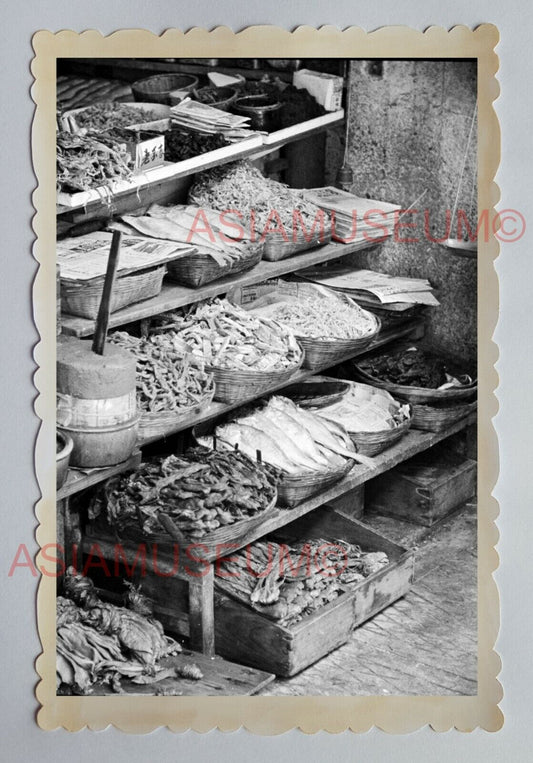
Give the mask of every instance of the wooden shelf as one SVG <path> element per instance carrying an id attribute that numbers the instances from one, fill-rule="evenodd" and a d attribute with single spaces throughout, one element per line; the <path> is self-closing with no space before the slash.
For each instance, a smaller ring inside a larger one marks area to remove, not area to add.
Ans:
<path id="1" fill-rule="evenodd" d="M 448 428 L 440 432 L 428 432 L 412 429 L 395 445 L 374 457 L 375 469 L 356 464 L 346 478 L 291 509 L 275 507 L 267 518 L 259 525 L 254 526 L 250 531 L 244 533 L 233 542 L 241 548 L 254 541 L 290 523 L 296 519 L 333 500 L 396 466 L 411 457 L 427 449 L 476 422 L 478 413 L 471 414 Z M 206 556 L 211 562 L 217 558 L 217 549 L 210 549 Z"/>
<path id="2" fill-rule="evenodd" d="M 140 451 L 136 451 L 128 460 L 117 465 L 100 469 L 84 470 L 72 468 L 68 471 L 66 480 L 62 488 L 57 491 L 56 497 L 58 501 L 65 499 L 87 488 L 95 485 L 108 478 L 137 467 L 140 463 L 142 459 L 142 455 Z"/>
<path id="3" fill-rule="evenodd" d="M 195 289 L 165 281 L 161 293 L 156 297 L 129 306 L 111 314 L 109 322 L 109 328 L 120 326 L 226 293 L 234 287 L 252 285 L 272 278 L 276 278 L 301 269 L 336 259 L 352 253 L 373 247 L 383 241 L 363 239 L 348 244 L 332 243 L 277 262 L 261 261 L 258 265 L 248 272 L 216 281 Z M 62 313 L 62 333 L 82 338 L 94 334 L 95 321 Z"/>
<path id="4" fill-rule="evenodd" d="M 420 320 L 412 320 L 393 329 L 381 332 L 375 340 L 362 351 L 349 353 L 333 362 L 312 370 L 302 369 L 297 372 L 287 381 L 267 387 L 262 391 L 247 397 L 242 397 L 238 402 L 231 404 L 223 403 L 214 401 L 208 405 L 202 413 L 189 416 L 175 424 L 169 425 L 167 430 L 151 437 L 145 438 L 138 443 L 140 447 L 159 440 L 183 430 L 191 428 L 210 419 L 220 416 L 245 404 L 269 395 L 286 387 L 323 372 L 335 365 L 372 351 L 397 339 L 408 336 L 422 329 L 423 325 Z"/>
<path id="5" fill-rule="evenodd" d="M 58 215 L 98 207 L 108 209 L 116 199 L 133 195 L 137 196 L 142 189 L 167 181 L 176 180 L 231 162 L 247 158 L 258 158 L 266 152 L 274 151 L 286 144 L 317 134 L 344 120 L 344 111 L 341 109 L 266 135 L 259 133 L 236 143 L 175 163 L 166 163 L 135 176 L 130 181 L 118 181 L 112 189 L 97 188 L 72 194 L 59 193 L 56 211 Z"/>
<path id="6" fill-rule="evenodd" d="M 387 471 L 408 459 L 444 440 L 476 422 L 478 413 L 473 413 L 440 432 L 428 432 L 412 429 L 397 443 L 373 459 L 375 466 L 374 470 L 356 463 L 351 472 L 343 479 L 293 508 L 274 507 L 263 521 L 251 520 L 245 523 L 233 537 L 228 537 L 226 543 L 231 544 L 231 553 L 289 524 L 295 520 L 339 497 Z M 213 562 L 222 555 L 227 554 L 227 549 L 221 549 L 219 544 L 209 544 L 208 536 L 199 540 L 190 542 L 201 544 L 193 554 L 204 560 Z M 108 531 L 93 527 L 87 536 L 87 542 L 102 541 L 102 548 L 114 542 Z M 161 546 L 159 555 L 162 561 L 173 554 L 173 543 L 170 539 Z M 122 540 L 123 544 L 149 543 L 149 538 L 140 536 L 135 539 Z M 231 526 L 227 526 L 226 530 L 231 531 Z"/>
<path id="7" fill-rule="evenodd" d="M 200 413 L 184 418 L 176 424 L 170 426 L 162 433 L 140 440 L 137 444 L 139 448 L 160 440 L 230 411 L 245 403 L 252 401 L 321 372 L 332 366 L 331 365 L 318 369 L 312 370 L 304 369 L 296 373 L 290 380 L 278 385 L 273 385 L 257 395 L 245 398 L 234 404 L 227 404 L 214 402 L 209 405 Z M 94 486 L 111 477 L 121 473 L 135 468 L 140 464 L 142 457 L 140 451 L 136 451 L 126 462 L 107 468 L 89 470 L 69 469 L 66 481 L 63 486 L 57 493 L 57 501 L 62 500 L 87 488 Z M 421 329 L 422 325 L 421 321 L 411 321 L 391 331 L 382 332 L 374 342 L 359 355 L 373 350 L 397 338 L 401 338 Z M 355 356 L 351 354 L 341 360 L 346 360 Z"/>

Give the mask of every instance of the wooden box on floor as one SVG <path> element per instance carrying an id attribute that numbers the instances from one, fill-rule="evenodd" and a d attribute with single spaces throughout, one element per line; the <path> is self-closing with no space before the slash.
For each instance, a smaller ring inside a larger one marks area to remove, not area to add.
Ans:
<path id="1" fill-rule="evenodd" d="M 365 498 L 365 508 L 383 515 L 396 517 L 419 525 L 431 526 L 476 494 L 477 462 L 436 447 L 405 462 L 397 467 L 367 483 Z"/>
<path id="2" fill-rule="evenodd" d="M 356 520 L 345 517 L 333 510 L 323 507 L 287 526 L 283 531 L 284 538 L 301 540 L 317 538 L 333 541 L 340 539 L 359 544 L 364 551 L 383 551 L 388 555 L 391 564 L 349 589 L 335 600 L 293 626 L 282 626 L 218 591 L 215 594 L 215 633 L 216 653 L 229 659 L 286 677 L 296 674 L 348 641 L 354 627 L 367 620 L 407 593 L 412 581 L 414 565 L 414 553 L 393 543 Z"/>

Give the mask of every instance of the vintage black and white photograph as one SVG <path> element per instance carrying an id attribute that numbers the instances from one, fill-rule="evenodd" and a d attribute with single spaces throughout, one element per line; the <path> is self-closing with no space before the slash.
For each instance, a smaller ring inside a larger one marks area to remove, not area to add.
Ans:
<path id="1" fill-rule="evenodd" d="M 477 206 L 477 59 L 69 58 L 57 59 L 57 602 L 57 695 L 473 696 L 477 694 L 477 246 L 485 231 Z"/>

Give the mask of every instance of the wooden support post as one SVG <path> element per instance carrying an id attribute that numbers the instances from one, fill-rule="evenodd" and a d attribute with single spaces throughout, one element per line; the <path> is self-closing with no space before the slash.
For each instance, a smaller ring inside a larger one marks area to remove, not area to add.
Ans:
<path id="1" fill-rule="evenodd" d="M 330 501 L 326 504 L 341 515 L 348 518 L 360 518 L 364 512 L 364 485 L 360 485 Z"/>
<path id="2" fill-rule="evenodd" d="M 215 655 L 214 630 L 214 567 L 211 563 L 206 574 L 202 573 L 199 577 L 190 576 L 188 580 L 189 584 L 189 617 L 190 645 L 192 649 L 211 657 Z"/>

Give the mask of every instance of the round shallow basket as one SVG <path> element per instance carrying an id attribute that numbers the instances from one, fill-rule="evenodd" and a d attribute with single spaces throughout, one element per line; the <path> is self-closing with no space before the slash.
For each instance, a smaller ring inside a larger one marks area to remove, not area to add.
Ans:
<path id="1" fill-rule="evenodd" d="M 237 88 L 226 86 L 219 87 L 211 86 L 207 86 L 194 91 L 194 95 L 195 99 L 204 104 L 222 110 L 227 111 L 237 98 L 238 92 Z"/>
<path id="2" fill-rule="evenodd" d="M 282 260 L 295 254 L 315 248 L 330 243 L 332 235 L 330 222 L 326 222 L 322 227 L 320 224 L 316 225 L 316 230 L 310 234 L 305 234 L 299 226 L 295 231 L 292 224 L 285 227 L 286 232 L 285 236 L 278 232 L 267 232 L 264 238 L 263 260 L 275 262 Z"/>
<path id="3" fill-rule="evenodd" d="M 345 465 L 341 468 L 324 472 L 311 473 L 307 472 L 299 475 L 285 475 L 278 486 L 278 504 L 285 507 L 292 507 L 323 491 L 329 486 L 341 480 L 350 472 L 353 467 L 355 462 L 347 458 Z"/>
<path id="4" fill-rule="evenodd" d="M 350 382 L 322 377 L 320 376 L 315 376 L 284 388 L 283 395 L 292 400 L 298 405 L 303 408 L 319 408 L 328 406 L 338 402 L 343 398 L 350 389 Z"/>
<path id="5" fill-rule="evenodd" d="M 182 423 L 189 417 L 204 412 L 205 408 L 210 405 L 214 397 L 215 389 L 214 384 L 211 389 L 194 405 L 183 407 L 178 410 L 173 411 L 151 412 L 142 412 L 139 424 L 139 440 L 144 441 L 155 437 L 159 437 L 171 433 L 173 428 L 179 428 Z"/>
<path id="6" fill-rule="evenodd" d="M 169 262 L 167 266 L 169 278 L 184 285 L 195 288 L 227 276 L 245 272 L 259 264 L 262 256 L 262 244 L 255 247 L 238 259 L 223 265 L 218 264 L 211 255 L 201 252 L 185 256 L 174 261 Z"/>
<path id="7" fill-rule="evenodd" d="M 360 368 L 356 361 L 353 364 L 353 375 L 355 380 L 386 390 L 393 396 L 405 401 L 409 402 L 413 405 L 419 404 L 426 405 L 430 405 L 434 403 L 448 403 L 469 400 L 477 394 L 477 382 L 461 387 L 450 388 L 442 390 L 400 385 L 390 382 L 386 382 L 372 376 Z"/>
<path id="8" fill-rule="evenodd" d="M 197 86 L 199 81 L 197 77 L 187 74 L 160 74 L 139 80 L 132 84 L 132 91 L 136 101 L 153 102 L 164 104 L 170 104 L 170 92 L 178 90 L 189 92 Z"/>
<path id="9" fill-rule="evenodd" d="M 464 418 L 477 409 L 477 401 L 468 403 L 456 404 L 426 405 L 417 404 L 412 407 L 412 426 L 417 429 L 426 431 L 439 432 L 446 429 L 450 426 Z"/>
<path id="10" fill-rule="evenodd" d="M 157 296 L 161 291 L 163 279 L 166 272 L 166 265 L 156 267 L 117 278 L 114 285 L 111 301 L 111 313 L 115 312 L 120 309 L 134 303 Z M 101 300 L 103 288 L 103 280 L 95 284 L 63 282 L 61 284 L 61 297 L 62 311 L 69 314 L 96 320 Z"/>
<path id="11" fill-rule="evenodd" d="M 381 321 L 371 313 L 364 310 L 367 316 L 373 320 L 375 324 L 374 330 L 364 337 L 353 339 L 316 339 L 296 335 L 297 342 L 303 347 L 305 352 L 304 367 L 313 370 L 323 367 L 334 365 L 360 352 L 369 346 L 381 329 Z"/>
<path id="12" fill-rule="evenodd" d="M 299 362 L 282 371 L 273 371 L 269 372 L 248 370 L 235 370 L 206 365 L 206 371 L 214 374 L 215 383 L 215 392 L 214 399 L 227 404 L 233 404 L 260 395 L 274 385 L 280 385 L 289 380 L 301 367 L 303 360 L 303 356 Z"/>
<path id="13" fill-rule="evenodd" d="M 351 471 L 355 462 L 351 459 L 346 459 L 345 464 L 337 469 L 317 472 L 304 472 L 294 475 L 285 474 L 278 485 L 278 505 L 285 507 L 292 507 L 313 496 L 342 479 Z M 200 445 L 200 438 L 212 436 L 217 424 L 224 420 L 224 417 L 199 424 L 192 430 L 193 438 Z"/>
<path id="14" fill-rule="evenodd" d="M 374 432 L 347 432 L 356 446 L 358 453 L 368 456 L 374 456 L 382 452 L 396 443 L 408 432 L 413 419 L 409 418 L 393 429 Z"/>

